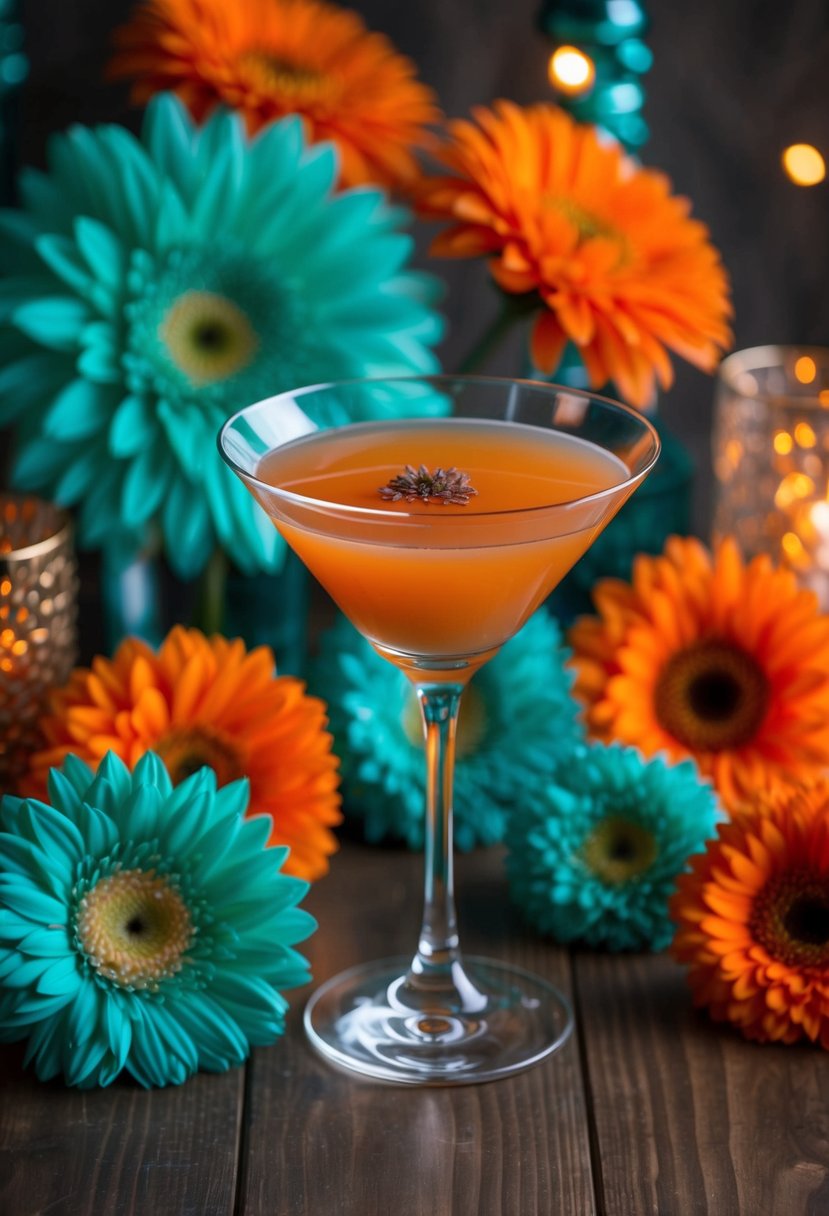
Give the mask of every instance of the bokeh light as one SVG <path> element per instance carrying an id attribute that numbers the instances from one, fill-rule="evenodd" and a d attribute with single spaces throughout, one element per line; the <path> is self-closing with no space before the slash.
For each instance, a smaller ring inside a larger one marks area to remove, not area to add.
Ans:
<path id="1" fill-rule="evenodd" d="M 558 91 L 571 95 L 586 93 L 592 86 L 595 80 L 595 65 L 590 57 L 574 46 L 562 45 L 555 50 L 549 60 L 548 71 L 550 82 Z"/>
<path id="2" fill-rule="evenodd" d="M 808 144 L 793 144 L 786 148 L 782 155 L 783 166 L 788 176 L 795 184 L 803 186 L 810 186 L 818 184 L 823 181 L 826 175 L 826 168 L 824 159 L 818 149 Z"/>

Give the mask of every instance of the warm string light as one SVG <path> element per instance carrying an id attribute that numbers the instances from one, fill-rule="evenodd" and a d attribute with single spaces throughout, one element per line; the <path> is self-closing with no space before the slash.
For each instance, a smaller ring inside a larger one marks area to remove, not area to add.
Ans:
<path id="1" fill-rule="evenodd" d="M 799 143 L 788 146 L 782 154 L 782 161 L 785 171 L 792 182 L 801 186 L 813 186 L 822 182 L 826 175 L 826 167 L 824 158 L 818 149 L 809 144 Z"/>
<path id="2" fill-rule="evenodd" d="M 548 67 L 549 81 L 559 92 L 572 96 L 578 96 L 590 91 L 595 81 L 595 66 L 593 60 L 578 48 L 570 45 L 561 45 L 550 56 Z"/>

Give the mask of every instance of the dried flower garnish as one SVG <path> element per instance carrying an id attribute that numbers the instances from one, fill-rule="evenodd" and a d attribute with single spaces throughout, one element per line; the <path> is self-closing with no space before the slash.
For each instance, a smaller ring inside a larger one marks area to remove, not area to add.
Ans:
<path id="1" fill-rule="evenodd" d="M 434 474 L 430 473 L 427 467 L 421 464 L 417 469 L 407 464 L 403 473 L 397 475 L 378 491 L 382 498 L 388 501 L 399 501 L 403 499 L 408 502 L 413 502 L 419 499 L 425 502 L 436 501 L 442 504 L 466 505 L 471 497 L 479 493 L 471 485 L 467 474 L 452 467 L 446 470 L 440 467 L 436 468 Z"/>

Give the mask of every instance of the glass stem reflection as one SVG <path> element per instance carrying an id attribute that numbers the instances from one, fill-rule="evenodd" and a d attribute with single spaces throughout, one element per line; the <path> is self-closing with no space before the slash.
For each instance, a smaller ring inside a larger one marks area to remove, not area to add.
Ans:
<path id="1" fill-rule="evenodd" d="M 474 1011 L 483 1008 L 487 1000 L 474 986 L 464 972 L 461 960 L 454 899 L 452 825 L 453 780 L 457 723 L 463 684 L 417 682 L 415 686 L 424 722 L 427 771 L 425 847 L 424 909 L 418 947 L 405 983 L 407 997 L 422 1008 L 444 1011 Z"/>

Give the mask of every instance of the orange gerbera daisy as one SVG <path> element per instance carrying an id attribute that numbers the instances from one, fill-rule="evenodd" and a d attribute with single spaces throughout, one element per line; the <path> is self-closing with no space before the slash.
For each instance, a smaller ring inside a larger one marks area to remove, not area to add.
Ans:
<path id="1" fill-rule="evenodd" d="M 110 67 L 111 76 L 134 78 L 132 98 L 142 104 L 160 90 L 177 92 L 199 122 L 219 103 L 243 112 L 251 135 L 271 121 L 293 113 L 301 114 L 309 141 L 333 140 L 340 152 L 342 185 L 349 186 L 369 182 L 392 188 L 409 183 L 418 171 L 411 147 L 425 143 L 424 126 L 438 120 L 432 91 L 416 80 L 414 64 L 396 51 L 386 36 L 368 31 L 357 14 L 317 0 L 146 0 L 116 35 L 119 50 Z"/>
<path id="2" fill-rule="evenodd" d="M 775 569 L 764 555 L 744 564 L 732 539 L 723 541 L 713 556 L 698 540 L 673 537 L 668 540 L 663 556 L 636 558 L 631 584 L 609 579 L 600 581 L 593 594 L 598 616 L 579 619 L 570 632 L 577 675 L 575 692 L 585 703 L 589 731 L 600 740 L 618 739 L 637 746 L 648 756 L 664 751 L 673 760 L 693 756 L 703 774 L 711 778 L 727 808 L 733 809 L 757 790 L 816 776 L 829 765 L 829 617 L 819 614 L 814 594 L 799 589 L 791 572 Z"/>
<path id="3" fill-rule="evenodd" d="M 453 222 L 431 247 L 434 254 L 455 257 L 491 255 L 491 273 L 504 292 L 536 295 L 542 307 L 532 330 L 532 352 L 535 365 L 546 374 L 554 370 L 568 341 L 577 345 L 594 388 L 613 380 L 624 398 L 641 407 L 652 401 L 656 377 L 665 388 L 673 381 L 668 349 L 710 372 L 730 341 L 728 283 L 718 255 L 701 223 L 689 218 L 690 203 L 670 194 L 670 182 L 662 174 L 636 167 L 618 145 L 604 141 L 593 127 L 579 124 L 553 105 L 541 104 L 524 109 L 502 100 L 492 109 L 474 109 L 476 123 L 461 120 L 449 123 L 449 138 L 439 157 L 450 173 L 426 180 L 418 197 L 423 214 Z"/>
<path id="4" fill-rule="evenodd" d="M 273 652 L 263 646 L 248 652 L 240 639 L 208 638 L 197 630 L 174 627 L 157 653 L 141 641 L 131 638 L 122 643 L 111 660 L 98 656 L 90 669 L 76 669 L 66 688 L 53 694 L 50 711 L 40 724 L 49 746 L 34 755 L 24 793 L 44 797 L 48 768 L 60 765 L 70 751 L 94 767 L 109 750 L 115 752 L 131 769 L 149 749 L 161 755 L 175 784 L 207 764 L 214 769 L 219 786 L 244 776 L 250 780 L 249 815 L 270 815 L 273 825 L 269 844 L 291 846 L 284 871 L 312 880 L 327 872 L 329 855 L 338 847 L 330 828 L 340 822 L 337 762 L 331 750 L 332 738 L 326 731 L 325 702 L 305 694 L 302 682 L 290 676 L 275 677 Z"/>
<path id="5" fill-rule="evenodd" d="M 732 823 L 720 826 L 718 838 L 709 842 L 705 851 L 690 858 L 691 872 L 681 877 L 670 907 L 678 928 L 671 952 L 690 967 L 689 977 L 696 1005 L 707 1006 L 714 1019 L 734 1022 L 748 1039 L 793 1042 L 805 1037 L 829 1049 L 829 782 L 825 778 L 808 789 L 790 791 L 786 797 L 767 800 L 744 810 Z"/>

